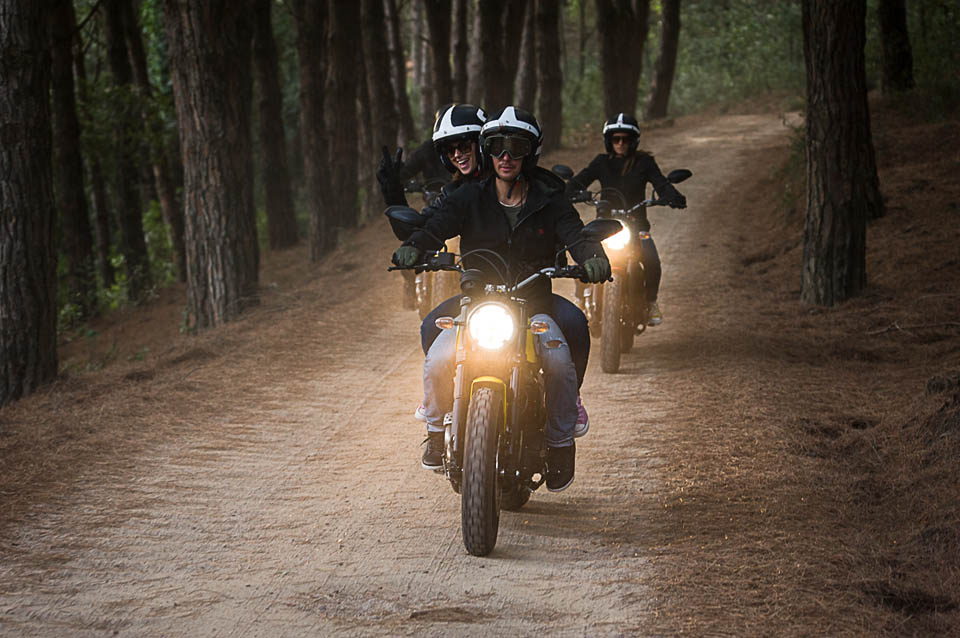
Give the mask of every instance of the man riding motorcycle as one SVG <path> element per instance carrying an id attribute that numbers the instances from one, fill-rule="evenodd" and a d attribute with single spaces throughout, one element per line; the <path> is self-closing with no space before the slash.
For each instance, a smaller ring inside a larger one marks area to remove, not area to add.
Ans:
<path id="1" fill-rule="evenodd" d="M 477 182 L 465 184 L 443 201 L 421 230 L 414 232 L 395 253 L 392 261 L 402 267 L 414 266 L 425 251 L 440 249 L 440 241 L 459 235 L 463 254 L 480 249 L 491 249 L 508 260 L 508 281 L 518 281 L 544 267 L 555 265 L 556 245 L 569 245 L 575 261 L 583 266 L 588 281 L 592 283 L 608 280 L 611 268 L 600 242 L 579 240 L 583 223 L 563 193 L 563 182 L 537 165 L 542 139 L 540 124 L 532 114 L 510 105 L 484 123 L 479 139 L 484 163 L 491 162 L 495 174 Z M 549 279 L 542 279 L 527 297 L 532 319 L 549 324 L 549 329 L 537 336 L 536 344 L 544 372 L 547 412 L 547 458 L 546 485 L 551 492 L 566 489 L 573 481 L 575 470 L 574 426 L 577 420 L 577 377 L 567 341 L 551 315 L 551 287 Z M 437 337 L 427 354 L 424 366 L 425 409 L 429 438 L 423 460 L 439 462 L 443 452 L 443 416 L 452 409 L 456 331 L 446 330 Z M 494 263 L 475 252 L 464 259 L 464 267 L 490 273 Z M 490 275 L 490 282 L 498 282 L 500 278 Z"/>

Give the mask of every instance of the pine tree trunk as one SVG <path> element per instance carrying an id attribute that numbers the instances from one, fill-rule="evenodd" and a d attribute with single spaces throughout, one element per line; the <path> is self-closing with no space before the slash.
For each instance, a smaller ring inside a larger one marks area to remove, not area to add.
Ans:
<path id="1" fill-rule="evenodd" d="M 358 223 L 357 197 L 358 191 L 358 179 L 356 169 L 358 158 L 357 129 L 357 87 L 355 67 L 356 47 L 362 40 L 360 29 L 360 8 L 356 3 L 332 1 L 330 6 L 329 41 L 330 60 L 327 69 L 326 94 L 330 97 L 326 113 L 326 128 L 330 142 L 329 170 L 332 188 L 327 208 L 331 231 L 327 234 L 324 248 L 328 250 L 336 245 L 340 234 L 356 227 Z"/>
<path id="2" fill-rule="evenodd" d="M 451 0 L 423 0 L 431 54 L 432 86 L 432 111 L 436 111 L 440 105 L 454 101 L 451 82 L 450 53 L 450 38 L 452 11 Z"/>
<path id="3" fill-rule="evenodd" d="M 536 111 L 537 83 L 537 68 L 536 47 L 537 43 L 535 18 L 536 2 L 528 2 L 528 9 L 524 16 L 523 26 L 520 49 L 518 55 L 519 59 L 516 83 L 516 92 L 515 105 L 532 112 Z"/>
<path id="4" fill-rule="evenodd" d="M 120 232 L 120 251 L 124 258 L 124 266 L 127 277 L 127 292 L 130 300 L 138 301 L 150 284 L 150 272 L 148 255 L 143 229 L 143 208 L 139 192 L 140 181 L 138 168 L 141 155 L 139 144 L 140 136 L 132 133 L 141 129 L 139 114 L 122 108 L 115 116 L 115 158 L 114 187 L 118 200 L 117 219 Z M 121 91 L 130 91 L 133 85 L 133 73 L 126 44 L 122 8 L 122 3 L 129 0 L 107 0 L 105 6 L 106 35 L 109 61 L 114 83 Z"/>
<path id="5" fill-rule="evenodd" d="M 864 50 L 866 1 L 837 3 L 832 0 L 802 0 L 808 101 L 806 144 L 808 186 L 803 255 L 802 299 L 809 303 L 830 306 L 858 294 L 866 286 L 865 241 L 867 220 L 882 210 L 872 143 L 866 89 Z"/>
<path id="6" fill-rule="evenodd" d="M 225 0 L 165 0 L 165 15 L 170 47 L 171 72 L 178 117 L 183 158 L 188 284 L 188 309 L 195 329 L 219 326 L 235 318 L 257 301 L 259 253 L 253 207 L 250 126 L 251 93 L 250 52 L 252 33 L 250 3 Z"/>
<path id="7" fill-rule="evenodd" d="M 69 299 L 80 311 L 80 315 L 85 318 L 96 312 L 96 277 L 93 239 L 84 187 L 83 164 L 80 146 L 80 128 L 77 112 L 73 71 L 73 49 L 76 20 L 71 0 L 52 0 L 49 13 L 52 60 L 52 76 L 55 138 L 57 142 L 55 149 L 55 163 L 60 201 L 58 206 L 61 218 L 63 250 L 67 265 L 67 281 Z"/>
<path id="8" fill-rule="evenodd" d="M 467 71 L 469 51 L 469 43 L 467 39 L 467 28 L 469 13 L 467 0 L 454 0 L 452 11 L 452 52 L 453 64 L 452 68 L 453 100 L 460 103 L 467 101 Z"/>
<path id="9" fill-rule="evenodd" d="M 407 143 L 418 139 L 416 129 L 410 108 L 406 77 L 406 57 L 400 31 L 400 21 L 395 0 L 384 0 L 388 33 L 388 44 L 391 62 L 390 67 L 399 127 L 398 146 L 402 146 Z"/>
<path id="10" fill-rule="evenodd" d="M 660 33 L 660 51 L 655 66 L 648 98 L 645 115 L 646 119 L 666 118 L 668 104 L 676 66 L 680 28 L 680 0 L 663 0 Z"/>
<path id="11" fill-rule="evenodd" d="M 0 0 L 0 230 L 0 254 L 4 259 L 0 273 L 0 406 L 34 391 L 57 375 L 56 330 L 56 257 L 54 245 L 55 215 L 52 172 L 51 119 L 49 104 L 50 62 L 45 31 L 44 7 L 41 3 Z"/>
<path id="12" fill-rule="evenodd" d="M 363 41 L 367 86 L 370 99 L 370 104 L 373 145 L 368 153 L 376 153 L 383 145 L 392 151 L 398 136 L 398 116 L 396 108 L 396 98 L 391 81 L 390 68 L 390 56 L 386 43 L 385 18 L 382 0 L 362 0 Z"/>
<path id="13" fill-rule="evenodd" d="M 519 68 L 525 20 L 526 14 L 535 10 L 535 2 L 530 0 L 511 0 L 507 5 L 503 18 L 504 24 L 502 31 L 505 75 L 502 81 L 507 83 L 506 95 L 508 104 L 516 105 L 515 89 Z"/>
<path id="14" fill-rule="evenodd" d="M 254 36 L 253 43 L 253 56 L 255 76 L 259 92 L 259 137 L 261 153 L 261 170 L 264 187 L 269 247 L 275 251 L 293 246 L 299 241 L 287 157 L 286 135 L 282 118 L 283 104 L 277 55 L 272 26 L 271 13 L 272 0 L 254 0 L 253 7 Z"/>
<path id="15" fill-rule="evenodd" d="M 483 87 L 483 101 L 480 103 L 493 112 L 508 105 L 512 94 L 512 80 L 506 81 L 506 67 L 504 59 L 504 52 L 501 46 L 487 46 L 482 48 L 480 65 Z M 476 39 L 481 43 L 498 43 L 503 41 L 503 30 L 501 19 L 505 9 L 504 0 L 485 0 L 478 4 L 477 10 L 480 17 L 480 31 Z"/>
<path id="16" fill-rule="evenodd" d="M 324 80 L 327 66 L 327 3 L 310 0 L 294 0 L 293 4 L 297 27 L 296 39 L 299 63 L 300 96 L 299 100 L 302 153 L 304 170 L 305 202 L 307 207 L 309 223 L 309 243 L 312 262 L 324 257 L 328 231 L 326 210 L 329 205 L 330 183 L 327 167 L 329 151 L 324 122 L 325 94 Z"/>
<path id="17" fill-rule="evenodd" d="M 882 89 L 884 93 L 902 92 L 914 87 L 912 50 L 908 33 L 905 0 L 879 0 L 877 11 L 880 28 L 882 47 Z"/>
<path id="18" fill-rule="evenodd" d="M 162 214 L 168 233 L 168 238 L 174 254 L 176 274 L 179 281 L 186 282 L 186 258 L 184 240 L 184 225 L 183 210 L 177 201 L 176 191 L 167 157 L 167 150 L 161 141 L 158 147 L 152 148 L 149 153 L 150 175 L 143 183 L 154 183 L 156 197 L 160 204 Z M 130 0 L 122 0 L 121 4 L 127 44 L 135 80 L 144 96 L 152 96 L 153 90 L 147 70 L 147 66 L 140 27 Z M 141 114 L 149 139 L 163 139 L 160 129 L 161 123 L 145 108 Z"/>
<path id="19" fill-rule="evenodd" d="M 543 151 L 548 152 L 560 147 L 562 128 L 562 91 L 563 83 L 560 65 L 561 52 L 560 45 L 560 24 L 559 5 L 553 0 L 536 0 L 537 46 L 537 58 L 540 87 L 537 113 L 543 130 Z"/>
<path id="20" fill-rule="evenodd" d="M 647 37 L 649 14 L 649 0 L 596 0 L 597 18 L 597 28 L 601 36 L 601 60 L 606 118 L 622 111 L 631 114 L 636 113 L 638 84 L 642 69 L 644 48 Z"/>

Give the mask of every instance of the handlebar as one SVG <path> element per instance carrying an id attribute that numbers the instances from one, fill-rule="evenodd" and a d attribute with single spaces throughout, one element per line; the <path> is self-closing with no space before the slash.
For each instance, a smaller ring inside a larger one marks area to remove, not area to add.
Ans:
<path id="1" fill-rule="evenodd" d="M 607 211 L 613 215 L 628 215 L 640 209 L 657 206 L 669 206 L 671 202 L 661 199 L 649 198 L 640 202 L 629 208 L 608 208 Z M 586 203 L 598 209 L 608 204 L 606 200 L 595 198 L 599 191 L 595 193 L 585 190 L 574 193 L 568 197 L 571 203 Z"/>

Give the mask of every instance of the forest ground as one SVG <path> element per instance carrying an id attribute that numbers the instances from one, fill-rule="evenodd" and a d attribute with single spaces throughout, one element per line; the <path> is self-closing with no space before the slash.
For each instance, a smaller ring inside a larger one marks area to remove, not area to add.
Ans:
<path id="1" fill-rule="evenodd" d="M 960 185 L 959 120 L 914 121 L 908 109 L 873 102 L 874 135 L 887 214 L 868 227 L 867 291 L 834 309 L 799 303 L 804 185 L 786 168 L 797 159 L 791 116 L 767 104 L 681 119 L 646 132 L 642 141 L 663 168 L 689 167 L 695 176 L 682 186 L 690 208 L 650 212 L 664 267 L 661 299 L 666 321 L 640 337 L 615 376 L 601 372 L 596 348 L 582 392 L 593 426 L 578 444 L 576 481 L 561 494 L 538 491 L 520 512 L 502 514 L 497 548 L 487 559 L 468 556 L 461 545 L 458 499 L 441 476 L 419 469 L 423 425 L 411 417 L 421 393 L 417 314 L 400 309 L 400 276 L 385 271 L 395 240 L 378 219 L 324 261 L 310 265 L 305 248 L 263 255 L 261 306 L 227 327 L 195 336 L 181 335 L 184 289 L 163 289 L 145 305 L 106 316 L 60 343 L 61 377 L 41 392 L 0 410 L 0 635 L 7 636 L 440 636 L 539 635 L 564 636 L 886 636 L 960 634 Z M 600 148 L 593 137 L 586 147 L 555 152 L 541 162 L 583 166 Z"/>

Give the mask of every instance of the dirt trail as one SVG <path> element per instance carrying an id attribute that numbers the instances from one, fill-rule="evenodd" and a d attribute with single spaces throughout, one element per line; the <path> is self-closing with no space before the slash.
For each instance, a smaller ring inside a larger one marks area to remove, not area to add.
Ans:
<path id="1" fill-rule="evenodd" d="M 736 465 L 748 469 L 753 424 L 769 416 L 763 380 L 768 346 L 735 329 L 737 311 L 749 295 L 728 286 L 737 266 L 731 248 L 740 242 L 737 200 L 752 171 L 768 172 L 769 151 L 785 146 L 789 132 L 777 115 L 744 115 L 685 121 L 643 137 L 664 170 L 689 167 L 695 176 L 682 187 L 690 208 L 650 213 L 664 268 L 661 298 L 666 322 L 642 336 L 617 375 L 604 375 L 593 357 L 583 391 L 592 422 L 590 434 L 578 443 L 577 481 L 561 495 L 538 491 L 520 513 L 503 513 L 498 547 L 489 558 L 471 558 L 460 543 L 458 498 L 439 476 L 419 469 L 423 425 L 411 418 L 419 396 L 421 361 L 415 312 L 399 311 L 400 278 L 384 269 L 394 242 L 384 224 L 376 223 L 335 259 L 337 270 L 314 278 L 283 305 L 274 303 L 177 362 L 176 407 L 146 377 L 129 412 L 134 419 L 143 405 L 164 406 L 153 425 L 171 435 L 153 438 L 131 458 L 111 458 L 80 472 L 77 481 L 33 507 L 22 524 L 4 537 L 0 570 L 0 634 L 7 636 L 134 636 L 474 635 L 645 636 L 656 615 L 671 607 L 657 596 L 685 560 L 673 548 L 694 534 L 695 519 L 663 515 L 682 503 L 685 460 L 692 449 L 717 477 Z M 747 552 L 762 551 L 777 535 L 748 504 L 733 504 L 728 539 Z M 721 624 L 724 613 L 756 616 L 785 590 L 730 597 L 718 587 L 716 603 L 689 613 L 716 614 L 723 633 L 736 633 L 736 626 Z M 734 566 L 715 563 L 678 589 L 703 588 L 736 576 Z M 598 150 L 557 153 L 543 160 L 581 167 Z"/>

